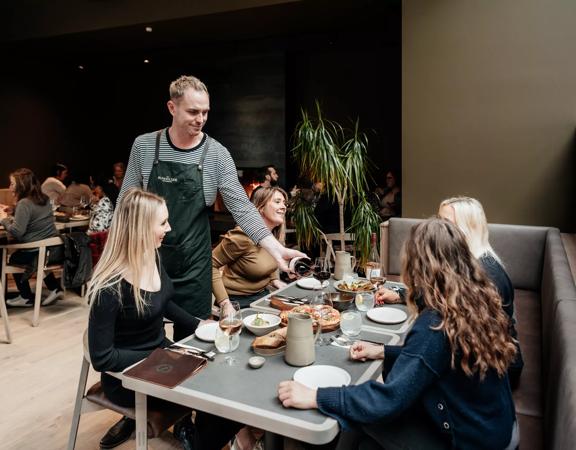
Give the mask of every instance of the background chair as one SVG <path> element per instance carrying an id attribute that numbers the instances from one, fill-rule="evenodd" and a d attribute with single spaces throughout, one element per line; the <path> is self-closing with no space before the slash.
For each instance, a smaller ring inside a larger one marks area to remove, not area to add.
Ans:
<path id="1" fill-rule="evenodd" d="M 28 243 L 17 243 L 4 245 L 0 246 L 2 249 L 2 269 L 1 280 L 4 286 L 7 287 L 7 274 L 24 273 L 25 269 L 23 267 L 8 264 L 9 254 L 14 251 L 24 249 L 38 249 L 38 256 L 36 272 L 36 284 L 34 306 L 34 311 L 32 323 L 33 326 L 38 326 L 41 302 L 42 286 L 45 272 L 63 268 L 62 263 L 46 266 L 47 247 L 49 247 L 63 244 L 62 238 L 58 236 Z M 4 287 L 2 291 L 4 294 Z"/>
<path id="2" fill-rule="evenodd" d="M 88 335 L 86 330 L 83 336 L 83 356 L 78 386 L 67 449 L 73 450 L 75 447 L 81 414 L 85 413 L 108 409 L 130 418 L 135 419 L 135 412 L 134 408 L 123 407 L 112 402 L 106 397 L 102 389 L 100 381 L 96 383 L 86 391 L 86 386 L 91 363 L 88 348 Z M 179 420 L 190 413 L 190 408 L 174 404 L 169 407 L 157 410 L 149 406 L 147 414 L 148 422 L 148 437 L 152 438 L 157 437 Z"/>
<path id="3" fill-rule="evenodd" d="M 7 343 L 11 343 L 11 335 L 8 316 L 7 311 L 5 300 L 3 283 L 0 278 L 0 311 L 4 324 L 7 341 Z"/>
<path id="4" fill-rule="evenodd" d="M 355 239 L 355 235 L 350 233 L 344 233 L 345 247 L 344 251 L 347 251 L 354 256 L 356 256 Z M 340 247 L 340 233 L 329 233 L 325 235 L 328 244 L 336 251 L 342 250 Z M 324 256 L 325 252 L 324 251 L 323 246 L 321 246 L 321 256 Z M 333 246 L 336 245 L 336 247 Z"/>

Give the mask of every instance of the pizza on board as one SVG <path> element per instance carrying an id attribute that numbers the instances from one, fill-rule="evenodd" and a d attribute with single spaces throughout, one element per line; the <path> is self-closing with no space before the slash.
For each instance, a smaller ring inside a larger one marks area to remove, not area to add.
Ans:
<path id="1" fill-rule="evenodd" d="M 288 322 L 288 315 L 291 313 L 301 313 L 310 315 L 314 321 L 319 323 L 324 331 L 328 331 L 336 329 L 339 325 L 340 321 L 340 312 L 334 308 L 328 305 L 322 305 L 318 307 L 307 305 L 300 305 L 288 310 L 282 311 L 280 314 L 281 322 L 282 326 L 287 326 Z"/>

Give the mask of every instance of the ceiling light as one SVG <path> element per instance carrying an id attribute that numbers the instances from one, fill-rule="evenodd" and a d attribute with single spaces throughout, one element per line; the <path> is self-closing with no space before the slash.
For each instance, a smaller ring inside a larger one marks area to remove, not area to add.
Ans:
<path id="1" fill-rule="evenodd" d="M 149 33 L 151 33 L 153 30 L 153 28 L 149 26 L 147 26 L 146 28 L 145 26 L 145 31 Z"/>
<path id="2" fill-rule="evenodd" d="M 82 65 L 78 65 L 78 69 L 80 70 L 84 70 L 84 66 Z"/>
<path id="3" fill-rule="evenodd" d="M 143 63 L 144 62 L 146 64 L 148 64 L 150 61 L 148 59 L 144 59 Z"/>

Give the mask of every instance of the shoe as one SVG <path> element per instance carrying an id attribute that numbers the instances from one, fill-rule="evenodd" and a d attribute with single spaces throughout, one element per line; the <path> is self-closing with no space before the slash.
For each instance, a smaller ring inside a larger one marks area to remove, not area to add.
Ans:
<path id="1" fill-rule="evenodd" d="M 191 421 L 191 416 L 186 416 L 175 424 L 173 428 L 173 434 L 176 439 L 180 442 L 184 450 L 195 450 L 194 439 L 195 432 L 195 428 Z"/>
<path id="2" fill-rule="evenodd" d="M 56 289 L 52 291 L 41 301 L 42 306 L 47 306 L 55 302 L 61 298 L 64 292 L 60 289 Z"/>
<path id="3" fill-rule="evenodd" d="M 25 299 L 20 295 L 14 298 L 6 300 L 6 304 L 13 307 L 33 307 L 35 302 L 31 299 Z"/>
<path id="4" fill-rule="evenodd" d="M 101 440 L 100 443 L 100 449 L 108 449 L 113 448 L 121 444 L 131 438 L 132 434 L 135 429 L 135 421 L 127 417 L 123 417 L 122 419 L 112 426 Z"/>

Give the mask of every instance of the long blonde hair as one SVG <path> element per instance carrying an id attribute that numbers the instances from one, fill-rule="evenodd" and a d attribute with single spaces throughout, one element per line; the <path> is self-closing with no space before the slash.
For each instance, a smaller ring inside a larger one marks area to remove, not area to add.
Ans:
<path id="1" fill-rule="evenodd" d="M 450 206 L 454 210 L 455 222 L 456 224 L 464 234 L 467 242 L 473 255 L 478 258 L 485 254 L 489 254 L 501 263 L 500 259 L 492 247 L 489 242 L 489 234 L 486 217 L 481 203 L 474 198 L 462 196 L 458 196 L 443 200 L 440 204 L 439 209 L 445 206 Z"/>
<path id="2" fill-rule="evenodd" d="M 88 284 L 87 296 L 90 302 L 97 300 L 101 291 L 107 289 L 113 290 L 122 302 L 120 281 L 130 274 L 135 302 L 138 314 L 142 314 L 147 304 L 145 299 L 142 295 L 139 285 L 142 273 L 142 267 L 157 257 L 153 227 L 160 207 L 166 204 L 164 199 L 155 194 L 135 188 L 129 190 L 119 203 L 115 211 L 105 246 L 99 261 L 95 267 L 92 277 Z"/>
<path id="3" fill-rule="evenodd" d="M 434 329 L 441 330 L 446 334 L 451 350 L 451 365 L 454 369 L 458 358 L 462 370 L 469 376 L 477 373 L 482 380 L 489 369 L 494 369 L 500 376 L 504 375 L 516 352 L 516 347 L 508 331 L 509 320 L 502 308 L 500 296 L 470 251 L 464 235 L 457 226 L 447 220 L 436 218 L 432 218 L 413 227 L 404 248 L 403 263 L 403 279 L 408 287 L 407 304 L 413 310 L 426 307 L 435 311 L 441 316 L 441 323 Z"/>
<path id="4" fill-rule="evenodd" d="M 258 211 L 262 214 L 262 211 L 265 207 L 268 202 L 272 199 L 273 195 L 277 192 L 283 196 L 286 203 L 288 202 L 288 196 L 286 192 L 282 189 L 278 187 L 274 186 L 275 187 L 262 187 L 255 191 L 251 201 L 255 206 Z M 280 243 L 284 244 L 285 238 L 285 219 L 282 224 L 275 227 L 272 231 L 272 233 Z"/>

